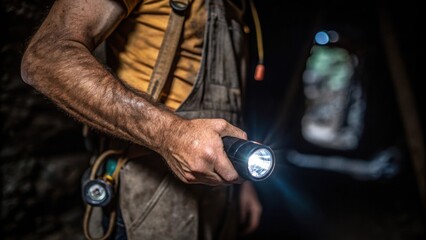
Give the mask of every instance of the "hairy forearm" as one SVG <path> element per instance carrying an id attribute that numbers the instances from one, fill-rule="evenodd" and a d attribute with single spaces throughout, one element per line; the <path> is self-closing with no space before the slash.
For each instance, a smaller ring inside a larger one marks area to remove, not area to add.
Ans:
<path id="1" fill-rule="evenodd" d="M 143 96 L 137 95 L 127 89 L 93 57 L 89 49 L 81 43 L 52 36 L 34 38 L 24 56 L 22 63 L 22 75 L 25 81 L 52 100 L 61 108 L 80 121 L 109 134 L 146 146 L 158 151 L 162 143 L 163 136 L 173 123 L 181 119 L 169 111 L 156 105 L 151 101 L 149 96 Z"/>
<path id="2" fill-rule="evenodd" d="M 214 185 L 240 182 L 239 177 L 223 150 L 222 136 L 232 136 L 246 139 L 246 133 L 222 119 L 197 119 L 187 120 L 154 103 L 149 96 L 136 94 L 124 87 L 119 80 L 98 62 L 92 53 L 96 46 L 106 38 L 126 16 L 125 8 L 121 1 L 89 0 L 56 0 L 49 14 L 32 39 L 22 59 L 21 68 L 23 80 L 51 99 L 61 108 L 80 121 L 99 130 L 140 145 L 144 145 L 161 154 L 173 172 L 184 182 Z"/>

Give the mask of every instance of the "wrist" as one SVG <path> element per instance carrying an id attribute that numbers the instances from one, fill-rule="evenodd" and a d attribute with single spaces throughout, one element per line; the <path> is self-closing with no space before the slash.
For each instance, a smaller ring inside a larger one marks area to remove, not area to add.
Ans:
<path id="1" fill-rule="evenodd" d="M 173 113 L 169 112 L 161 116 L 162 122 L 158 127 L 156 136 L 158 136 L 157 141 L 155 145 L 155 149 L 152 149 L 164 156 L 167 155 L 175 149 L 179 144 L 180 140 L 185 128 L 189 121 Z M 154 124 L 160 124 L 159 122 Z"/>

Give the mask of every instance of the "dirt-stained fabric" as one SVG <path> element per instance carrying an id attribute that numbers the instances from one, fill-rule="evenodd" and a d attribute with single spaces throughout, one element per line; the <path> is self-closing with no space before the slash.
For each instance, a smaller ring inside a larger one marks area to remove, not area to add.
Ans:
<path id="1" fill-rule="evenodd" d="M 120 206 L 126 228 L 128 239 L 180 239 L 184 240 L 199 239 L 235 239 L 237 232 L 237 209 L 233 186 L 221 187 L 211 187 L 200 185 L 191 185 L 185 184 L 175 177 L 160 156 L 156 154 L 150 154 L 144 157 L 130 160 L 121 172 L 120 191 Z M 222 118 L 236 125 L 241 127 L 242 96 L 243 82 L 245 78 L 246 50 L 245 34 L 242 27 L 241 13 L 237 7 L 224 0 L 212 0 L 206 2 L 207 18 L 200 68 L 190 94 L 178 109 L 177 113 L 186 118 Z"/>

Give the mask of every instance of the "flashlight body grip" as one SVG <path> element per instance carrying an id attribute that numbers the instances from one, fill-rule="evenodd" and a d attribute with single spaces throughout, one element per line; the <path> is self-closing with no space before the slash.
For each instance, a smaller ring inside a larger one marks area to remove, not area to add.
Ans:
<path id="1" fill-rule="evenodd" d="M 247 142 L 242 139 L 226 136 L 227 137 L 223 137 L 223 139 L 224 149 L 229 159 L 232 163 L 239 175 L 245 179 L 251 179 L 251 177 L 247 170 L 247 163 L 243 160 L 244 158 L 242 157 L 238 158 L 238 149 Z"/>

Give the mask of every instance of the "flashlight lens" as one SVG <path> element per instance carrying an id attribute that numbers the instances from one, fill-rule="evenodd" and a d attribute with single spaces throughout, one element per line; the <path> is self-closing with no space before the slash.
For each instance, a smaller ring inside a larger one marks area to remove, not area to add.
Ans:
<path id="1" fill-rule="evenodd" d="M 255 178 L 262 178 L 266 176 L 270 171 L 273 164 L 273 158 L 272 154 L 269 150 L 264 148 L 261 148 L 252 153 L 248 160 L 248 169 L 250 174 Z"/>

